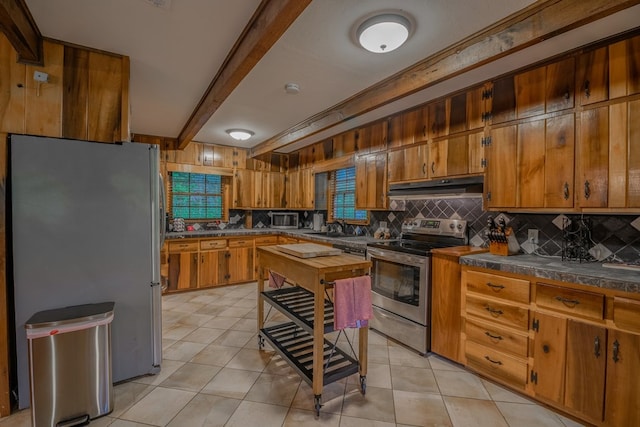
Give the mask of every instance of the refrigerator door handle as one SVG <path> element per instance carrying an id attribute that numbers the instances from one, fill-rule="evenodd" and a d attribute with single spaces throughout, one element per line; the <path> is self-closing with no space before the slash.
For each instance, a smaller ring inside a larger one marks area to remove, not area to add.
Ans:
<path id="1" fill-rule="evenodd" d="M 161 248 L 163 246 L 166 238 L 167 220 L 167 214 L 166 199 L 166 189 L 164 179 L 161 173 L 159 173 L 160 197 L 160 223 L 161 228 L 160 233 L 161 233 L 160 246 Z"/>
<path id="2" fill-rule="evenodd" d="M 160 369 L 162 358 L 162 300 L 161 287 L 159 283 L 153 283 L 151 287 L 151 296 L 152 302 L 151 306 L 152 314 L 152 328 L 153 346 L 152 353 L 153 357 L 152 365 L 155 369 L 150 373 L 157 373 Z"/>

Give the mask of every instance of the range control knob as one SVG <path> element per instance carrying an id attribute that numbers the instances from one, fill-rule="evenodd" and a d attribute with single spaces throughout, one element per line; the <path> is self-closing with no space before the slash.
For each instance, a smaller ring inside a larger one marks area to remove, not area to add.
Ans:
<path id="1" fill-rule="evenodd" d="M 449 226 L 449 227 L 452 231 L 453 229 L 454 231 L 455 225 L 454 223 L 450 223 Z"/>
<path id="2" fill-rule="evenodd" d="M 458 224 L 457 227 L 458 230 L 462 230 L 463 229 L 463 225 L 462 224 Z"/>

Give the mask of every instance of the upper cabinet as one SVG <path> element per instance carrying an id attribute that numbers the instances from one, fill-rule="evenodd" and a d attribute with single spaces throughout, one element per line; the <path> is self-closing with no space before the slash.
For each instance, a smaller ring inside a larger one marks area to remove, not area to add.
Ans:
<path id="1" fill-rule="evenodd" d="M 43 42 L 43 66 L 38 66 L 16 63 L 16 52 L 4 35 L 0 35 L 0 61 L 4 67 L 0 87 L 4 95 L 0 101 L 0 133 L 23 133 L 42 136 L 61 137 L 106 142 L 129 141 L 129 57 L 104 53 L 47 40 Z M 49 83 L 43 84 L 33 80 L 34 70 L 49 74 Z"/>
<path id="2" fill-rule="evenodd" d="M 393 116 L 389 121 L 389 127 L 388 131 L 389 135 L 389 148 L 394 148 L 412 144 L 419 142 L 426 141 L 428 137 L 429 110 L 425 106 Z"/>
<path id="3" fill-rule="evenodd" d="M 576 90 L 580 105 L 587 105 L 607 100 L 609 96 L 609 79 L 608 56 L 608 47 L 604 46 L 581 54 L 578 58 L 578 69 L 576 83 Z"/>
<path id="4" fill-rule="evenodd" d="M 640 36 L 638 36 L 609 45 L 609 95 L 611 99 L 632 95 L 640 93 L 640 54 Z"/>
<path id="5" fill-rule="evenodd" d="M 376 153 L 357 157 L 355 166 L 356 172 L 356 198 L 355 203 L 357 209 L 380 210 L 387 209 L 388 205 L 387 188 L 387 157 L 386 153 Z"/>
<path id="6" fill-rule="evenodd" d="M 358 154 L 365 154 L 387 150 L 388 132 L 388 120 L 383 120 L 358 129 L 356 133 L 357 149 Z"/>

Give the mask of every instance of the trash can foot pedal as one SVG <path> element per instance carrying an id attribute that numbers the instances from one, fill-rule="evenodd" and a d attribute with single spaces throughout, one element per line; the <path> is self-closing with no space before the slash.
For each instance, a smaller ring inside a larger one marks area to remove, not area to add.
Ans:
<path id="1" fill-rule="evenodd" d="M 90 420 L 90 416 L 87 414 L 81 416 L 66 420 L 58 422 L 55 427 L 69 427 L 83 425 L 87 424 Z"/>

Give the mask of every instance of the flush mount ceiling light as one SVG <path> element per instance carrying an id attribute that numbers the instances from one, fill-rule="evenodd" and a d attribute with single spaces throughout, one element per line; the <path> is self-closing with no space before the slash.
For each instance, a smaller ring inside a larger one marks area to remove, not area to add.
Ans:
<path id="1" fill-rule="evenodd" d="M 356 38 L 359 44 L 367 50 L 376 53 L 385 53 L 390 52 L 400 47 L 408 39 L 411 29 L 411 21 L 406 17 L 397 13 L 381 13 L 367 19 L 358 26 L 356 32 Z"/>
<path id="2" fill-rule="evenodd" d="M 247 140 L 252 136 L 254 135 L 254 132 L 248 130 L 242 129 L 229 129 L 225 131 L 235 140 L 243 141 Z"/>

